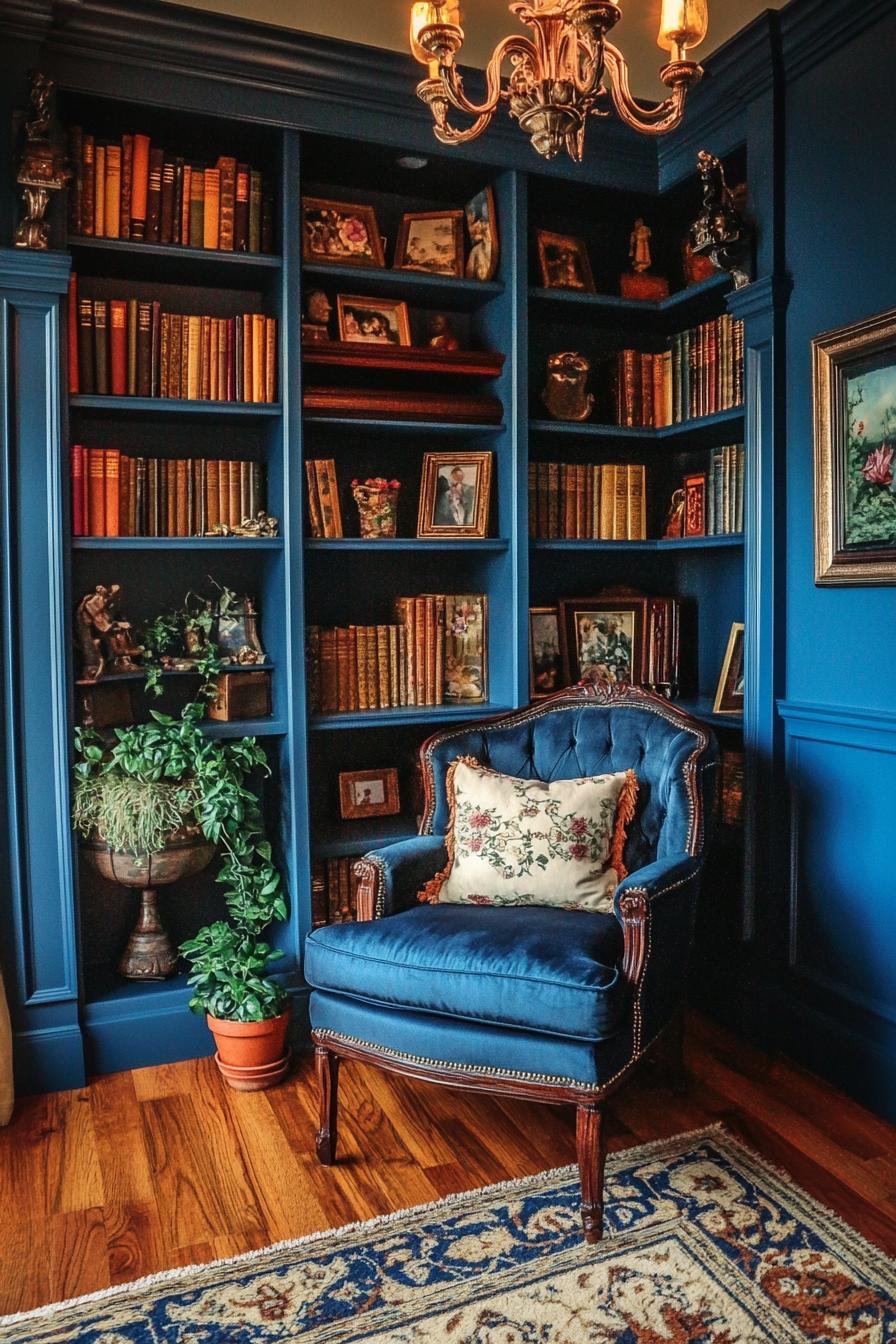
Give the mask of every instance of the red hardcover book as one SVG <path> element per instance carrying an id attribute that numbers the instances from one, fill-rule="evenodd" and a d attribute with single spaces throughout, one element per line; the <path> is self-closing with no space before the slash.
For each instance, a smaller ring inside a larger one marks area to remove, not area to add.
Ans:
<path id="1" fill-rule="evenodd" d="M 85 449 L 87 478 L 86 493 L 86 522 L 90 536 L 105 536 L 105 476 L 104 449 Z"/>
<path id="2" fill-rule="evenodd" d="M 86 517 L 85 455 L 85 448 L 81 445 L 73 445 L 71 452 L 72 510 L 72 531 L 74 536 L 87 536 Z"/>
<path id="3" fill-rule="evenodd" d="M 149 172 L 150 138 L 141 134 L 134 134 L 130 216 L 130 237 L 137 241 L 144 241 L 146 237 Z"/>
<path id="4" fill-rule="evenodd" d="M 126 330 L 127 304 L 126 300 L 109 300 L 110 338 L 111 394 L 117 396 L 124 396 L 127 392 L 127 349 Z"/>
<path id="5" fill-rule="evenodd" d="M 67 350 L 68 372 L 68 387 L 70 395 L 77 395 L 79 391 L 78 324 L 77 289 L 77 275 L 73 272 L 69 276 L 67 302 Z"/>
<path id="6" fill-rule="evenodd" d="M 120 535 L 119 498 L 120 452 L 116 449 L 105 449 L 104 454 L 104 498 L 105 536 L 116 536 Z"/>

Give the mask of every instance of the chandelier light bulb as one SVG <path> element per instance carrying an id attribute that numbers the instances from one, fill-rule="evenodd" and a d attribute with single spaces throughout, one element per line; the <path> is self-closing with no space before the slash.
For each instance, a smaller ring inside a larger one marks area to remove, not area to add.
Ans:
<path id="1" fill-rule="evenodd" d="M 708 28 L 708 15 L 707 0 L 663 0 L 658 39 L 659 46 L 670 50 L 673 60 L 684 59 L 684 52 L 701 44 L 705 39 Z"/>

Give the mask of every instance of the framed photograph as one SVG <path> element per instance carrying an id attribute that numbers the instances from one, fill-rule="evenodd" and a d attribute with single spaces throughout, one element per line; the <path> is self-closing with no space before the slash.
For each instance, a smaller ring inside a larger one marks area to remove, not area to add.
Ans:
<path id="1" fill-rule="evenodd" d="M 403 301 L 356 296 L 338 295 L 337 300 L 338 328 L 340 341 L 384 345 L 407 346 L 411 344 L 409 319 L 407 304 Z"/>
<path id="2" fill-rule="evenodd" d="M 728 644 L 717 689 L 713 713 L 739 715 L 744 711 L 744 623 L 733 623 L 731 629 Z"/>
<path id="3" fill-rule="evenodd" d="M 601 686 L 636 685 L 643 683 L 644 645 L 648 599 L 644 597 L 562 598 L 558 604 L 561 647 L 565 680 L 571 684 L 586 678 Z"/>
<path id="4" fill-rule="evenodd" d="M 487 451 L 477 452 L 468 451 L 451 454 L 446 452 L 424 453 L 417 533 L 418 538 L 446 538 L 451 537 L 484 538 L 488 529 L 493 454 Z"/>
<path id="5" fill-rule="evenodd" d="M 529 645 L 530 699 L 534 701 L 548 696 L 561 689 L 564 683 L 558 612 L 556 607 L 536 607 L 529 609 Z"/>
<path id="6" fill-rule="evenodd" d="M 595 287 L 586 246 L 583 239 L 538 229 L 537 236 L 538 256 L 543 286 L 547 288 L 562 288 L 594 293 Z"/>
<path id="7" fill-rule="evenodd" d="M 683 537 L 700 537 L 706 535 L 706 473 L 685 476 L 685 505 L 683 519 Z"/>
<path id="8" fill-rule="evenodd" d="M 894 448 L 896 444 L 896 310 L 820 336 L 813 341 L 815 489 L 815 580 L 818 585 L 884 585 L 896 583 L 896 494 L 894 490 Z"/>
<path id="9" fill-rule="evenodd" d="M 484 703 L 488 697 L 488 619 L 487 596 L 483 594 L 446 595 L 445 601 L 444 698 L 446 703 Z"/>
<path id="10" fill-rule="evenodd" d="M 399 231 L 395 253 L 394 268 L 414 270 L 445 276 L 462 277 L 464 272 L 463 210 L 444 210 L 424 213 L 404 213 Z"/>
<path id="11" fill-rule="evenodd" d="M 384 251 L 373 207 L 304 196 L 302 203 L 302 253 L 304 261 L 374 267 L 384 267 Z"/>
<path id="12" fill-rule="evenodd" d="M 497 271 L 499 259 L 499 241 L 496 218 L 494 194 L 491 187 L 487 186 L 466 204 L 464 211 L 470 247 L 465 269 L 466 278 L 481 281 L 488 281 L 493 279 Z"/>
<path id="13" fill-rule="evenodd" d="M 343 819 L 360 819 L 369 817 L 394 815 L 400 811 L 397 772 L 393 767 L 376 770 L 341 772 L 339 778 L 340 813 Z"/>

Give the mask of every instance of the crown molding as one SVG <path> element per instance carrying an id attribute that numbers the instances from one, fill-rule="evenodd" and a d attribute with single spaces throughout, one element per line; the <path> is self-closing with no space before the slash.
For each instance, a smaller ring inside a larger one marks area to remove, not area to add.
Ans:
<path id="1" fill-rule="evenodd" d="M 1 247 L 0 252 L 0 287 L 11 291 L 30 292 L 63 293 L 67 290 L 72 261 L 69 252 L 35 250 L 22 248 Z"/>
<path id="2" fill-rule="evenodd" d="M 789 82 L 830 57 L 845 43 L 894 11 L 891 0 L 846 0 L 791 0 L 779 13 L 785 76 Z"/>
<path id="3" fill-rule="evenodd" d="M 52 23 L 52 0 L 4 0 L 0 17 L 0 33 L 11 37 L 40 40 L 45 36 Z"/>

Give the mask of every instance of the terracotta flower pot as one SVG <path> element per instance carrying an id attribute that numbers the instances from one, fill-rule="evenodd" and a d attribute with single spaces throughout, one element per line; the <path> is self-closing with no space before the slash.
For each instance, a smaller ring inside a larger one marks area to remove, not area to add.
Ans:
<path id="1" fill-rule="evenodd" d="M 288 1069 L 291 1051 L 286 1047 L 286 1034 L 290 1015 L 287 1009 L 277 1017 L 257 1022 L 243 1023 L 214 1017 L 207 1013 L 207 1022 L 217 1045 L 215 1060 L 222 1075 L 232 1088 L 243 1091 L 261 1090 L 274 1085 L 284 1077 Z"/>

